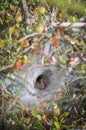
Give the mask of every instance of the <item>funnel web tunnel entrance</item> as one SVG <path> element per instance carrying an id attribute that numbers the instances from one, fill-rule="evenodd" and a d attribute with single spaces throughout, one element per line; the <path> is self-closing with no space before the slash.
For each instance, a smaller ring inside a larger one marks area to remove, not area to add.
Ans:
<path id="1" fill-rule="evenodd" d="M 42 73 L 43 74 L 38 75 L 37 79 L 36 77 L 35 88 L 39 90 L 43 90 L 47 88 L 49 86 L 50 82 L 50 78 L 52 74 L 51 75 L 51 70 L 47 70 Z"/>

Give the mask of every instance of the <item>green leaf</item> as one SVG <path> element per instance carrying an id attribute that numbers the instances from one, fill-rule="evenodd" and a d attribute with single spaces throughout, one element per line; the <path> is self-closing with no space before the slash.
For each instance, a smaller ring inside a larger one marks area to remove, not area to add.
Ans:
<path id="1" fill-rule="evenodd" d="M 86 64 L 82 64 L 81 67 L 82 69 L 86 69 Z"/>
<path id="2" fill-rule="evenodd" d="M 60 125 L 59 122 L 55 121 L 54 123 L 55 127 L 59 130 L 60 129 Z"/>
<path id="3" fill-rule="evenodd" d="M 31 112 L 31 113 L 33 117 L 36 117 L 37 113 L 34 111 Z"/>
<path id="4" fill-rule="evenodd" d="M 85 43 L 82 41 L 80 41 L 79 44 L 80 45 L 84 46 Z"/>
<path id="5" fill-rule="evenodd" d="M 40 115 L 35 116 L 39 119 L 37 120 L 40 120 L 41 122 L 42 118 L 41 115 Z"/>
<path id="6" fill-rule="evenodd" d="M 60 114 L 60 110 L 61 109 L 57 108 L 55 110 L 58 115 Z"/>
<path id="7" fill-rule="evenodd" d="M 4 39 L 3 41 L 0 37 L 0 47 L 4 46 Z"/>
<path id="8" fill-rule="evenodd" d="M 69 113 L 67 112 L 65 112 L 62 114 L 63 118 L 68 116 Z M 74 94 L 74 96 L 75 96 L 75 95 Z"/>
<path id="9" fill-rule="evenodd" d="M 53 128 L 52 130 L 57 130 L 57 128 Z"/>
<path id="10" fill-rule="evenodd" d="M 63 56 L 59 56 L 58 58 L 58 62 L 59 60 L 62 64 L 66 64 L 67 60 L 67 58 Z"/>
<path id="11" fill-rule="evenodd" d="M 78 34 L 78 32 L 74 32 L 73 31 L 72 36 L 77 36 Z"/>
<path id="12" fill-rule="evenodd" d="M 19 1 L 17 0 L 12 0 L 12 2 L 16 5 L 20 4 L 19 3 Z"/>
<path id="13" fill-rule="evenodd" d="M 77 22 L 78 20 L 78 18 L 74 16 L 73 17 L 73 22 Z"/>

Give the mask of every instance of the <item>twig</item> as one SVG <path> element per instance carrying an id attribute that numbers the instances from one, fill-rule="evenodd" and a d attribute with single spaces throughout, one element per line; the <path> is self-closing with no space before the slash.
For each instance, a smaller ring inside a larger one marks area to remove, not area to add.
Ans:
<path id="1" fill-rule="evenodd" d="M 2 89 L 2 117 L 4 115 L 5 105 L 5 98 L 4 100 L 5 92 L 3 88 Z"/>
<path id="2" fill-rule="evenodd" d="M 28 34 L 28 35 L 24 37 L 19 40 L 18 39 L 18 43 L 22 41 L 22 40 L 26 40 L 28 38 L 33 37 L 37 35 L 45 35 L 45 33 L 31 33 L 33 34 Z M 13 63 L 0 69 L 0 72 L 8 69 L 13 67 L 14 63 L 16 62 L 16 58 L 15 58 Z M 31 47 L 31 46 L 27 48 L 21 53 L 24 53 L 28 51 Z M 17 55 L 19 51 L 15 54 L 16 55 Z"/>
<path id="3" fill-rule="evenodd" d="M 20 100 L 18 100 L 16 101 L 19 106 L 23 111 L 27 111 L 28 113 L 29 109 L 29 108 L 23 104 Z"/>
<path id="4" fill-rule="evenodd" d="M 28 7 L 26 3 L 26 0 L 21 0 L 24 12 L 25 20 L 27 25 L 31 25 L 30 16 L 29 17 Z"/>
<path id="5" fill-rule="evenodd" d="M 49 10 L 49 7 L 46 0 L 44 0 L 45 4 Z"/>
<path id="6" fill-rule="evenodd" d="M 31 37 L 33 37 L 39 35 L 45 35 L 45 33 L 31 33 L 33 34 L 29 34 L 19 40 L 18 39 L 18 43 L 22 41 L 23 40 L 25 40 Z"/>
<path id="7" fill-rule="evenodd" d="M 1 72 L 10 68 L 12 68 L 16 61 L 16 58 L 13 63 L 0 69 L 0 73 Z"/>
<path id="8" fill-rule="evenodd" d="M 11 67 L 15 64 L 13 63 L 0 69 L 0 72 L 6 70 L 10 68 L 13 68 Z"/>
<path id="9" fill-rule="evenodd" d="M 50 24 L 54 27 L 66 27 L 71 26 L 73 28 L 78 28 L 86 26 L 86 23 L 84 22 L 78 22 L 74 23 L 70 22 L 61 22 L 63 23 L 57 22 L 53 22 Z"/>
<path id="10" fill-rule="evenodd" d="M 75 78 L 68 83 L 69 85 L 70 83 L 71 81 L 71 83 L 76 81 L 80 79 L 86 79 L 86 75 L 85 77 L 81 76 L 80 76 L 76 78 Z"/>
<path id="11" fill-rule="evenodd" d="M 19 95 L 15 97 L 14 98 L 12 104 L 11 103 L 6 111 L 7 111 L 7 112 L 11 110 L 11 109 L 16 103 L 20 95 Z"/>

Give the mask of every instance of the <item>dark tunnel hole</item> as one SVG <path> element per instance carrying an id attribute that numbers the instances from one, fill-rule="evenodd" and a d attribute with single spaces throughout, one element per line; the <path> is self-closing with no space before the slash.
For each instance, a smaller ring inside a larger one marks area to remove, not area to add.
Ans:
<path id="1" fill-rule="evenodd" d="M 35 85 L 36 88 L 40 90 L 42 90 L 49 86 L 49 76 L 45 73 L 40 75 L 39 75 L 36 80 Z"/>

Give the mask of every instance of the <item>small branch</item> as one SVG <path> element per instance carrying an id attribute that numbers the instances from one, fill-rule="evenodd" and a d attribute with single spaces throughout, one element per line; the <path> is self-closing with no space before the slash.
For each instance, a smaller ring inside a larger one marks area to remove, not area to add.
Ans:
<path id="1" fill-rule="evenodd" d="M 31 37 L 33 37 L 39 35 L 46 35 L 43 33 L 31 33 L 33 34 L 29 34 L 19 40 L 18 39 L 18 43 L 22 41 L 23 40 L 25 40 Z"/>
<path id="2" fill-rule="evenodd" d="M 80 76 L 76 78 L 75 78 L 68 83 L 69 84 L 81 79 L 86 79 L 86 75 L 85 77 L 81 76 Z"/>
<path id="3" fill-rule="evenodd" d="M 31 46 L 27 48 L 22 51 L 22 55 L 23 54 L 27 52 L 31 49 Z"/>
<path id="4" fill-rule="evenodd" d="M 30 15 L 29 17 L 28 7 L 26 3 L 26 0 L 21 0 L 24 12 L 25 20 L 27 25 L 30 25 L 31 24 L 30 17 L 29 19 Z"/>
<path id="5" fill-rule="evenodd" d="M 44 0 L 45 4 L 49 10 L 49 7 L 46 0 Z"/>
<path id="6" fill-rule="evenodd" d="M 86 26 L 86 23 L 84 22 L 78 22 L 74 23 L 70 22 L 61 22 L 63 23 L 57 22 L 53 22 L 50 24 L 54 27 L 66 27 L 71 26 L 73 28 L 78 28 Z"/>
<path id="7" fill-rule="evenodd" d="M 5 98 L 4 100 L 5 92 L 3 88 L 2 89 L 2 117 L 4 115 L 5 105 Z"/>
<path id="8" fill-rule="evenodd" d="M 31 37 L 33 37 L 39 35 L 45 35 L 45 33 L 31 33 L 33 34 L 28 34 L 28 35 L 24 37 L 19 40 L 18 39 L 18 43 L 22 41 L 23 40 L 25 40 Z M 11 64 L 0 69 L 0 72 L 8 69 L 13 67 L 14 63 L 16 62 L 16 58 L 14 58 L 14 62 Z M 30 49 L 31 49 L 31 46 L 27 48 L 22 52 L 22 54 L 26 52 Z M 17 55 L 20 50 L 19 51 L 13 56 Z"/>
<path id="9" fill-rule="evenodd" d="M 0 72 L 10 68 L 12 67 L 14 63 L 11 64 L 0 69 Z"/>
<path id="10" fill-rule="evenodd" d="M 0 73 L 1 72 L 10 68 L 12 68 L 16 61 L 16 58 L 15 58 L 12 64 L 11 64 L 0 69 Z"/>
<path id="11" fill-rule="evenodd" d="M 11 109 L 16 103 L 19 97 L 20 96 L 17 96 L 13 98 L 12 103 L 13 104 L 10 104 L 6 111 L 7 111 L 7 112 L 11 110 Z"/>

